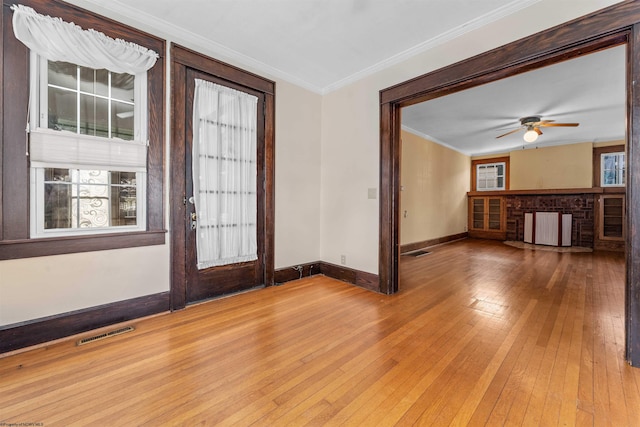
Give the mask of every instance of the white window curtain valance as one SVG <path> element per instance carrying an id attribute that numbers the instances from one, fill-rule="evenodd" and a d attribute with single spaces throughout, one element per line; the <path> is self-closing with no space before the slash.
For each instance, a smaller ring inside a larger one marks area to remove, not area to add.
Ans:
<path id="1" fill-rule="evenodd" d="M 135 74 L 145 72 L 152 68 L 159 56 L 156 52 L 139 45 L 119 39 L 114 39 L 94 29 L 84 30 L 76 24 L 63 21 L 62 19 L 39 14 L 32 8 L 22 5 L 12 5 L 14 35 L 31 50 L 49 60 L 68 62 L 95 69 L 106 69 L 113 72 Z"/>
<path id="2" fill-rule="evenodd" d="M 63 131 L 56 131 L 45 129 L 31 130 L 30 143 L 30 152 L 31 166 L 36 168 L 41 167 L 72 168 L 94 170 L 104 170 L 128 172 L 146 172 L 147 150 L 146 144 L 138 142 L 104 138 L 84 135 Z"/>
<path id="3" fill-rule="evenodd" d="M 197 216 L 196 244 L 197 250 L 197 265 L 199 269 L 248 261 L 257 260 L 257 132 L 257 97 L 226 87 L 196 78 L 195 85 L 193 116 L 192 170 L 195 209 Z"/>

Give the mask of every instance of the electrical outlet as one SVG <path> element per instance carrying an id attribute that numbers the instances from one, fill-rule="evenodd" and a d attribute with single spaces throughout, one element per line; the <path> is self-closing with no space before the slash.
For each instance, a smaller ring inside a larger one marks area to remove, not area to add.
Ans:
<path id="1" fill-rule="evenodd" d="M 341 263 L 342 265 L 346 265 L 346 255 L 341 255 Z"/>

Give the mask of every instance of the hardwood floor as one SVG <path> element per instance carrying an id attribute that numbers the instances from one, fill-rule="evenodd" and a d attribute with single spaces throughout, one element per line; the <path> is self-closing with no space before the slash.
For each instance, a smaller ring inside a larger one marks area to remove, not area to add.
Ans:
<path id="1" fill-rule="evenodd" d="M 385 297 L 320 275 L 191 307 L 183 311 L 134 322 L 136 331 L 78 347 L 72 342 L 65 342 L 0 359 L 0 423 L 32 422 L 48 426 L 91 425 L 258 425 L 343 425 L 362 426 L 415 425 L 452 426 L 473 425 L 583 425 L 640 426 L 640 369 L 628 366 L 624 359 L 624 256 L 614 253 L 562 253 L 516 249 L 497 242 L 466 240 L 432 248 L 429 256 L 402 257 L 400 294 Z"/>

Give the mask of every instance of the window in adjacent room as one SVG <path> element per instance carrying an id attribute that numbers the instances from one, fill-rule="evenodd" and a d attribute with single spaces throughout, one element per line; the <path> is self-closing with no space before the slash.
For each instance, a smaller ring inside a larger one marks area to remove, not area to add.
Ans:
<path id="1" fill-rule="evenodd" d="M 476 165 L 476 191 L 504 190 L 506 181 L 505 177 L 506 173 L 506 162 L 497 162 L 495 163 L 485 163 Z"/>
<path id="2" fill-rule="evenodd" d="M 600 166 L 601 173 L 600 182 L 602 187 L 613 186 L 625 186 L 625 174 L 626 170 L 625 157 L 625 152 L 612 152 L 610 153 L 601 153 L 601 168 Z"/>

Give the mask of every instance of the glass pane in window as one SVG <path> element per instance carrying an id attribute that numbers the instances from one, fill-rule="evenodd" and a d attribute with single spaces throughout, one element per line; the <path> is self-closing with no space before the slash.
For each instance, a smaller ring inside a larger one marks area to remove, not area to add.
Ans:
<path id="1" fill-rule="evenodd" d="M 127 187 L 113 186 L 111 189 L 112 212 L 111 217 L 111 226 L 119 226 L 136 225 L 137 217 L 137 210 L 136 187 Z"/>
<path id="2" fill-rule="evenodd" d="M 74 220 L 78 225 L 78 227 L 105 227 L 109 225 L 109 188 L 107 184 L 109 183 L 109 173 L 105 171 L 91 171 L 81 170 L 77 171 L 78 181 L 82 184 L 77 186 L 77 202 L 74 206 Z"/>
<path id="3" fill-rule="evenodd" d="M 57 181 L 68 182 L 70 181 L 70 174 L 68 169 L 48 168 L 43 171 L 45 172 L 44 177 L 45 182 L 53 182 Z"/>
<path id="4" fill-rule="evenodd" d="M 108 187 L 104 185 L 78 185 L 77 218 L 78 226 L 82 228 L 89 227 L 104 227 L 109 225 L 109 198 Z"/>
<path id="5" fill-rule="evenodd" d="M 500 176 L 504 176 L 504 165 L 502 164 L 498 164 L 496 168 L 497 168 L 497 174 Z"/>
<path id="6" fill-rule="evenodd" d="M 64 130 L 73 132 L 77 132 L 77 103 L 76 92 L 50 87 L 48 89 L 48 129 Z"/>
<path id="7" fill-rule="evenodd" d="M 108 100 L 88 95 L 80 94 L 80 133 L 90 135 L 104 137 L 109 137 L 108 126 Z"/>
<path id="8" fill-rule="evenodd" d="M 71 212 L 72 207 L 71 190 L 71 184 L 46 183 L 44 190 L 45 203 L 44 214 L 44 229 L 48 229 L 73 228 Z"/>
<path id="9" fill-rule="evenodd" d="M 602 155 L 602 172 L 601 185 L 605 186 L 610 185 L 625 185 L 625 153 L 610 153 Z"/>
<path id="10" fill-rule="evenodd" d="M 120 102 L 112 101 L 111 133 L 111 137 L 116 138 L 120 138 L 126 140 L 133 140 L 134 136 L 134 106 L 131 104 L 127 104 Z"/>
<path id="11" fill-rule="evenodd" d="M 604 185 L 614 185 L 616 182 L 616 175 L 614 170 L 605 170 L 604 173 Z"/>
<path id="12" fill-rule="evenodd" d="M 504 186 L 504 178 L 501 176 L 497 178 L 497 188 L 503 188 Z"/>
<path id="13" fill-rule="evenodd" d="M 45 184 L 45 229 L 69 229 L 117 226 L 137 226 L 137 183 L 135 172 L 111 172 L 107 171 L 47 168 L 44 170 Z"/>
<path id="14" fill-rule="evenodd" d="M 115 226 L 136 225 L 137 221 L 137 213 L 136 174 L 132 172 L 111 172 L 111 179 L 111 225 Z"/>
<path id="15" fill-rule="evenodd" d="M 100 170 L 77 170 L 73 169 L 75 170 L 71 170 L 72 174 L 72 181 L 75 182 L 85 184 L 100 184 L 107 185 L 109 182 L 109 172 Z"/>
<path id="16" fill-rule="evenodd" d="M 124 73 L 118 74 L 113 72 L 111 76 L 112 93 L 111 98 L 117 100 L 129 102 L 134 102 L 134 84 L 135 76 L 130 74 Z"/>
<path id="17" fill-rule="evenodd" d="M 77 86 L 77 68 L 75 64 L 57 61 L 48 61 L 48 80 L 49 84 L 76 90 Z"/>
<path id="18" fill-rule="evenodd" d="M 107 97 L 109 94 L 109 85 L 108 81 L 109 75 L 109 71 L 104 69 L 97 70 L 80 66 L 80 91 Z"/>

